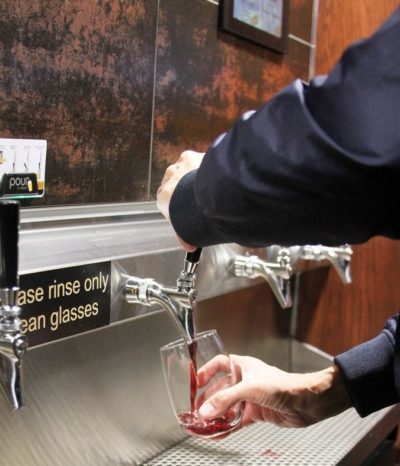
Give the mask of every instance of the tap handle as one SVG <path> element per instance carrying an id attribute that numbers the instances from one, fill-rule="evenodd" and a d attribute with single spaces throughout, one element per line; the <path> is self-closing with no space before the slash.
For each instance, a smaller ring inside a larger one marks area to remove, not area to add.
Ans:
<path id="1" fill-rule="evenodd" d="M 194 252 L 190 252 L 186 253 L 186 261 L 187 261 L 193 264 L 197 264 L 199 261 L 202 250 L 202 248 L 197 248 Z"/>
<path id="2" fill-rule="evenodd" d="M 198 248 L 193 252 L 188 252 L 185 257 L 183 270 L 180 275 L 178 279 L 177 284 L 179 289 L 185 288 L 189 288 L 194 289 L 194 281 L 195 273 L 200 257 L 203 248 Z"/>
<path id="3" fill-rule="evenodd" d="M 11 289 L 18 286 L 18 240 L 19 218 L 19 204 L 15 201 L 2 201 L 0 204 L 0 259 L 1 263 L 0 270 L 0 288 L 5 289 Z"/>

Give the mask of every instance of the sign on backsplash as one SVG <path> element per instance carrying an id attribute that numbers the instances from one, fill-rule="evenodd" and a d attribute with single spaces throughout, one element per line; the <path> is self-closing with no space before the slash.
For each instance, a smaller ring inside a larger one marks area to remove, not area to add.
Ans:
<path id="1" fill-rule="evenodd" d="M 18 303 L 21 307 L 21 331 L 28 336 L 30 347 L 70 336 L 98 328 L 109 324 L 110 320 L 111 270 L 111 262 L 97 263 L 24 275 L 20 276 L 20 290 L 18 296 Z"/>
<path id="2" fill-rule="evenodd" d="M 40 197 L 44 195 L 45 187 L 45 175 L 47 144 L 47 140 L 33 139 L 16 139 L 0 138 L 0 197 L 11 198 L 15 199 Z"/>

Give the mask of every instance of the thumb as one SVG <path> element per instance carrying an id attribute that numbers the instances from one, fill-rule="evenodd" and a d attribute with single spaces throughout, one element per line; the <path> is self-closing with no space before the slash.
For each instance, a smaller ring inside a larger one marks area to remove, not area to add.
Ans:
<path id="1" fill-rule="evenodd" d="M 233 386 L 218 392 L 213 395 L 203 403 L 199 410 L 200 415 L 205 418 L 213 418 L 221 416 L 229 410 L 229 408 L 240 401 L 249 400 L 253 398 L 249 385 L 241 382 Z"/>
<path id="2" fill-rule="evenodd" d="M 197 248 L 197 247 L 190 244 L 184 241 L 180 236 L 176 234 L 178 241 L 183 249 L 187 252 L 194 252 Z"/>

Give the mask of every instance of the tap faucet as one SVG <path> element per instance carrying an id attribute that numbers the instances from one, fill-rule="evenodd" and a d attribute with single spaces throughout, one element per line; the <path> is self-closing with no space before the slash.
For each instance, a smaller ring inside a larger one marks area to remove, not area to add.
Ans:
<path id="1" fill-rule="evenodd" d="M 201 248 L 198 249 L 192 253 L 187 253 L 184 262 L 183 268 L 177 280 L 177 287 L 165 286 L 157 282 L 151 278 L 141 278 L 133 276 L 125 276 L 125 298 L 128 303 L 140 303 L 147 306 L 161 305 L 168 313 L 180 334 L 190 344 L 195 336 L 195 331 L 193 319 L 193 309 L 197 296 L 197 292 L 195 286 L 196 277 L 195 273 L 201 254 Z"/>
<path id="2" fill-rule="evenodd" d="M 300 246 L 299 255 L 299 259 L 319 261 L 327 260 L 332 264 L 344 284 L 350 284 L 352 280 L 350 267 L 351 259 L 353 253 L 352 248 L 348 245 L 334 247 L 330 247 L 321 245 L 307 245 L 303 246 Z"/>
<path id="3" fill-rule="evenodd" d="M 262 277 L 268 282 L 274 294 L 282 308 L 287 308 L 292 306 L 292 301 L 290 284 L 290 280 L 292 272 L 290 261 L 290 252 L 288 248 L 280 248 L 277 257 L 276 262 L 267 262 L 254 255 L 247 256 L 237 255 L 234 261 L 234 276 L 251 278 Z"/>
<path id="4" fill-rule="evenodd" d="M 0 258 L 1 262 L 0 271 L 0 380 L 11 406 L 15 411 L 24 405 L 22 382 L 22 359 L 27 347 L 27 340 L 21 331 L 20 308 L 18 304 L 18 240 L 19 218 L 19 204 L 14 201 L 2 201 L 0 205 Z"/>

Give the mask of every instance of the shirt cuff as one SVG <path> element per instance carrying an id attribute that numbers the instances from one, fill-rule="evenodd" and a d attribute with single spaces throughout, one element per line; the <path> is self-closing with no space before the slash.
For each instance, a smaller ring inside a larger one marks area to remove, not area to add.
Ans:
<path id="1" fill-rule="evenodd" d="M 373 412 L 396 403 L 400 401 L 395 386 L 393 360 L 393 346 L 384 332 L 371 340 L 357 346 L 335 357 L 334 362 L 339 368 L 344 383 L 353 402 L 354 407 L 362 418 Z"/>

